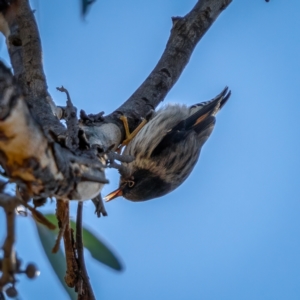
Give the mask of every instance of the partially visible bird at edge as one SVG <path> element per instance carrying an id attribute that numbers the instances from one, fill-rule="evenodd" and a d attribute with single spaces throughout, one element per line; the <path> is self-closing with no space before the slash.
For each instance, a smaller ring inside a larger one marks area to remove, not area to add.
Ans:
<path id="1" fill-rule="evenodd" d="M 185 181 L 192 171 L 198 160 L 200 153 L 202 147 L 212 133 L 216 120 L 215 116 L 228 100 L 231 94 L 227 87 L 212 100 L 189 106 L 178 104 L 169 104 L 156 111 L 151 118 L 140 130 L 124 149 L 123 154 L 135 157 L 133 161 L 129 163 L 123 163 L 127 171 L 121 175 L 118 189 L 109 194 L 104 198 L 107 202 L 117 197 L 122 196 L 128 200 L 135 201 L 143 201 L 160 197 L 167 194 L 175 189 Z"/>

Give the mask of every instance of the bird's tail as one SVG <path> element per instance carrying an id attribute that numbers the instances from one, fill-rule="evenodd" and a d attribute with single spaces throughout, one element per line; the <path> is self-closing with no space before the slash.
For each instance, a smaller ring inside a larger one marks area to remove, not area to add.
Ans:
<path id="1" fill-rule="evenodd" d="M 228 91 L 228 87 L 225 87 L 223 91 L 218 95 L 214 98 L 208 101 L 197 104 L 190 107 L 190 111 L 195 112 L 190 116 L 194 116 L 199 115 L 199 118 L 207 113 L 207 115 L 214 115 L 222 108 L 229 98 L 231 94 L 231 91 Z"/>
<path id="2" fill-rule="evenodd" d="M 197 125 L 201 123 L 205 120 L 216 115 L 218 111 L 222 108 L 229 98 L 231 94 L 231 91 L 228 91 L 228 87 L 225 87 L 225 88 L 221 93 L 211 100 L 194 105 L 190 108 L 193 111 L 195 111 L 192 115 L 185 120 L 185 123 L 186 127 L 193 127 L 196 129 Z"/>
<path id="3" fill-rule="evenodd" d="M 231 94 L 231 91 L 229 91 L 227 86 L 223 91 L 213 99 L 209 101 L 203 102 L 197 105 L 197 110 L 185 121 L 190 122 L 190 126 L 199 134 L 197 135 L 202 135 L 207 138 L 204 139 L 206 140 L 212 131 L 215 123 L 215 116 L 220 109 L 222 108 L 229 98 Z"/>

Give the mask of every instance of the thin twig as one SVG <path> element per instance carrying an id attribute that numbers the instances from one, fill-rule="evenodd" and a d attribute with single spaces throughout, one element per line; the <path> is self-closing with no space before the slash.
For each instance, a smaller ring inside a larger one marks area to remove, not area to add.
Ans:
<path id="1" fill-rule="evenodd" d="M 67 97 L 67 105 L 64 112 L 64 116 L 66 121 L 67 128 L 66 139 L 66 144 L 69 148 L 74 150 L 78 148 L 79 144 L 78 131 L 79 131 L 78 120 L 76 114 L 77 114 L 77 110 L 75 106 L 73 104 L 71 100 L 70 95 L 67 89 L 62 86 L 59 88 L 58 86 L 57 89 L 61 92 L 62 92 L 66 93 Z"/>
<path id="2" fill-rule="evenodd" d="M 6 228 L 7 234 L 4 242 L 2 247 L 4 254 L 2 264 L 2 275 L 0 278 L 0 291 L 7 283 L 11 283 L 15 282 L 14 274 L 16 258 L 14 249 L 15 235 L 15 208 L 21 203 L 17 197 L 12 197 L 6 194 L 2 193 L 0 196 L 0 204 L 4 209 L 6 217 Z"/>
<path id="3" fill-rule="evenodd" d="M 58 233 L 54 247 L 52 249 L 52 253 L 57 253 L 57 252 L 59 249 L 61 240 L 64 235 L 66 229 L 67 223 L 65 220 L 62 224 L 62 225 L 59 230 L 59 233 Z"/>
<path id="4" fill-rule="evenodd" d="M 27 208 L 32 214 L 32 216 L 34 219 L 36 221 L 45 226 L 49 229 L 51 230 L 55 230 L 56 228 L 56 226 L 51 222 L 40 212 L 34 208 L 29 205 L 29 204 L 24 201 L 20 199 L 20 204 Z M 53 252 L 58 252 L 56 251 L 55 251 Z"/>
<path id="5" fill-rule="evenodd" d="M 67 267 L 65 279 L 66 284 L 70 287 L 74 287 L 78 280 L 78 268 L 77 261 L 74 249 L 74 245 L 72 237 L 72 231 L 69 225 L 69 201 L 57 200 L 57 206 L 56 215 L 58 220 L 58 224 L 61 231 L 64 226 L 65 228 L 63 236 L 64 238 L 64 243 L 66 258 L 66 265 Z"/>
<path id="6" fill-rule="evenodd" d="M 89 277 L 86 269 L 84 257 L 84 250 L 82 238 L 82 220 L 83 202 L 79 200 L 78 205 L 77 211 L 76 226 L 76 244 L 78 260 L 79 271 L 83 282 L 82 287 L 82 293 L 78 295 L 78 300 L 80 299 L 81 300 L 85 299 L 90 300 L 94 300 L 96 299 L 93 292 L 92 287 L 90 283 Z"/>

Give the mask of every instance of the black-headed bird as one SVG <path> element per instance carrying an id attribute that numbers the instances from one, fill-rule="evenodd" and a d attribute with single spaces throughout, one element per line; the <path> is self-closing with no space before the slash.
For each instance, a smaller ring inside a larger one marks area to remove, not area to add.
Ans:
<path id="1" fill-rule="evenodd" d="M 200 154 L 201 148 L 212 133 L 216 120 L 215 116 L 228 100 L 231 94 L 226 87 L 220 94 L 210 101 L 200 103 L 189 107 L 185 105 L 175 104 L 169 104 L 156 111 L 151 118 L 129 142 L 123 152 L 124 155 L 129 155 L 136 158 L 130 163 L 123 163 L 127 171 L 121 174 L 119 188 L 105 197 L 105 201 L 109 201 L 120 196 L 132 201 L 143 201 L 148 200 L 162 196 L 172 191 L 185 181 L 195 166 Z"/>

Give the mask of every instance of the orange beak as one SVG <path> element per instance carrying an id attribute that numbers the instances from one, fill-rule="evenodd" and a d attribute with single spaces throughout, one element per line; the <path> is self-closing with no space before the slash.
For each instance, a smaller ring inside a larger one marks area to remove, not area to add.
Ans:
<path id="1" fill-rule="evenodd" d="M 123 192 L 121 188 L 118 188 L 118 189 L 112 192 L 105 197 L 104 198 L 105 201 L 108 202 L 118 197 L 123 195 Z"/>

